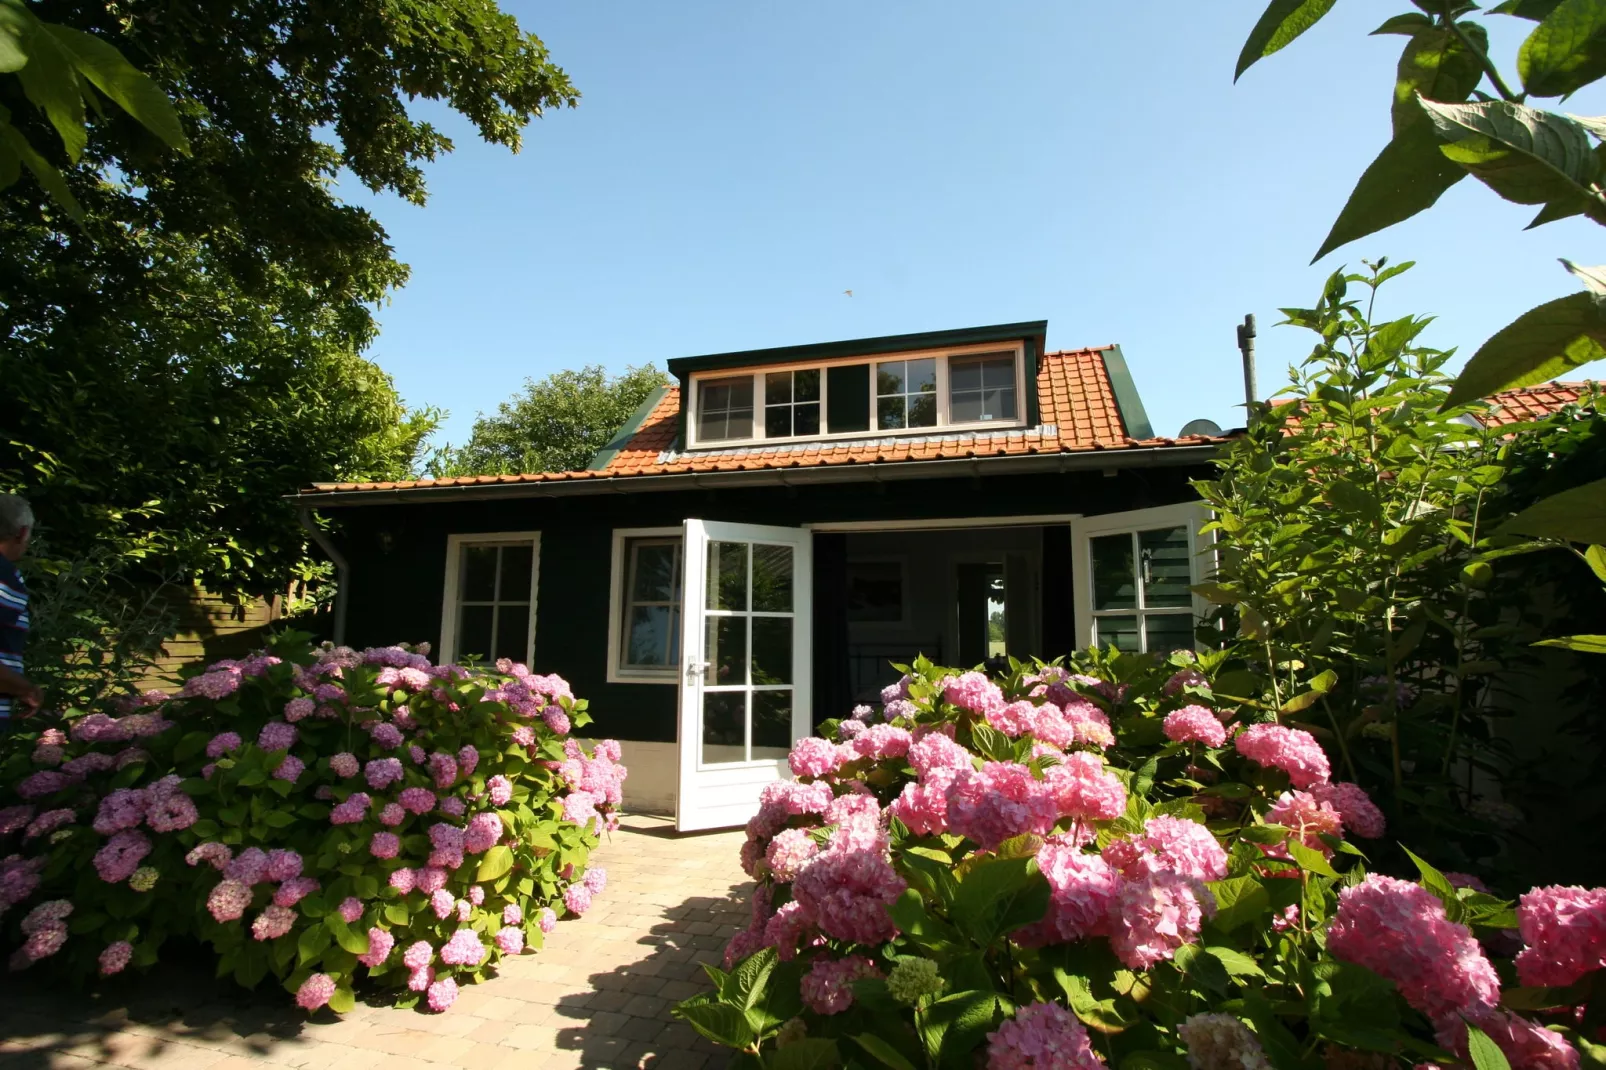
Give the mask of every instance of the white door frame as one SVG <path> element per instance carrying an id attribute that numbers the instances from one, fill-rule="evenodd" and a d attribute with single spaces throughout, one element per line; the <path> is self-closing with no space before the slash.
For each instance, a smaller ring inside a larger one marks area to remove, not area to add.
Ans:
<path id="1" fill-rule="evenodd" d="M 802 527 L 780 527 L 688 519 L 684 522 L 682 602 L 681 676 L 679 685 L 678 738 L 679 777 L 676 804 L 677 830 L 684 831 L 740 825 L 757 812 L 759 793 L 766 784 L 791 776 L 786 758 L 752 758 L 752 700 L 754 684 L 749 678 L 726 686 L 707 683 L 709 657 L 706 621 L 712 616 L 743 616 L 749 623 L 745 657 L 750 677 L 752 621 L 770 614 L 751 609 L 752 556 L 749 552 L 747 609 L 736 611 L 710 611 L 706 604 L 708 549 L 711 542 L 739 542 L 751 545 L 784 545 L 792 548 L 792 604 L 791 715 L 790 744 L 812 732 L 812 532 Z M 740 762 L 704 762 L 702 721 L 705 693 L 715 688 L 742 688 L 747 698 L 744 748 L 748 757 Z"/>

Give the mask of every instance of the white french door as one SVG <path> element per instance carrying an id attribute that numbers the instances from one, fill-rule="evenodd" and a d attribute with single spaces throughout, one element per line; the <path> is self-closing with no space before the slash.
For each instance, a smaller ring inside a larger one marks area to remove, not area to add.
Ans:
<path id="1" fill-rule="evenodd" d="M 684 568 L 678 746 L 677 828 L 683 831 L 741 825 L 757 811 L 759 795 L 764 785 L 789 775 L 787 760 L 791 744 L 811 731 L 811 533 L 805 529 L 687 520 L 684 525 Z"/>

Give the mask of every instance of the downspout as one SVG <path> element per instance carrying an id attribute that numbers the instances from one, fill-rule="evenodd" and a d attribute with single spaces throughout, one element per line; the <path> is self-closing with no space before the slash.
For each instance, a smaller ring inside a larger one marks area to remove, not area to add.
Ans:
<path id="1" fill-rule="evenodd" d="M 1247 314 L 1242 325 L 1237 326 L 1238 343 L 1242 356 L 1246 404 L 1246 417 L 1253 417 L 1253 407 L 1258 399 L 1255 360 L 1255 345 L 1256 331 L 1254 314 Z"/>
<path id="2" fill-rule="evenodd" d="M 344 645 L 346 629 L 346 615 L 350 570 L 348 562 L 324 532 L 313 520 L 311 508 L 303 505 L 298 511 L 299 520 L 321 551 L 325 553 L 335 566 L 337 587 L 333 611 L 333 641 L 337 646 Z"/>

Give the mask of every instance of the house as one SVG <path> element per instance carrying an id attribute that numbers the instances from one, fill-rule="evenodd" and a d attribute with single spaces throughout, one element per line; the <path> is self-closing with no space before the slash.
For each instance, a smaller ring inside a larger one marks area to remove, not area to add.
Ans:
<path id="1" fill-rule="evenodd" d="M 659 389 L 585 471 L 309 487 L 297 502 L 337 521 L 327 548 L 341 569 L 338 639 L 357 645 L 429 640 L 442 660 L 473 654 L 527 661 L 537 671 L 562 673 L 590 703 L 598 734 L 622 740 L 633 807 L 673 810 L 682 829 L 738 825 L 754 811 L 759 790 L 784 772 L 790 743 L 898 678 L 891 665 L 923 653 L 942 664 L 973 665 L 1003 652 L 1049 658 L 1095 642 L 1158 651 L 1188 644 L 1202 605 L 1188 590 L 1201 574 L 1200 508 L 1188 481 L 1207 475 L 1221 435 L 1155 436 L 1119 346 L 1044 353 L 1044 321 L 671 359 L 673 384 Z"/>

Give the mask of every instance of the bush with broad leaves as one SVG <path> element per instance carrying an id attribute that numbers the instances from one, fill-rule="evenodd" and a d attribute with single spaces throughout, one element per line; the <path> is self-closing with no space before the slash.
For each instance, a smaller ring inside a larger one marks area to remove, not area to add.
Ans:
<path id="1" fill-rule="evenodd" d="M 601 890 L 606 875 L 586 862 L 602 830 L 616 825 L 624 770 L 616 742 L 600 741 L 590 752 L 569 734 L 590 719 L 564 681 L 503 660 L 493 666 L 431 665 L 425 648 L 310 648 L 303 636 L 289 635 L 258 656 L 214 664 L 170 695 L 152 692 L 125 702 L 120 710 L 72 714 L 34 739 L 13 738 L 0 770 L 0 823 L 0 914 L 13 970 L 58 968 L 83 977 L 151 965 L 169 939 L 197 939 L 217 953 L 219 974 L 253 987 L 271 973 L 307 1009 L 349 1010 L 363 980 L 396 989 L 399 1004 L 449 1008 L 461 984 L 481 981 L 499 957 L 539 947 L 561 913 L 581 914 Z"/>
<path id="2" fill-rule="evenodd" d="M 1179 652 L 1169 658 L 1091 653 L 1077 667 L 1014 664 L 1001 679 L 917 662 L 882 698 L 793 747 L 794 780 L 771 785 L 749 826 L 741 862 L 757 882 L 750 926 L 731 941 L 711 991 L 681 1003 L 675 1012 L 706 1037 L 739 1051 L 731 1065 L 796 1070 L 806 1067 L 1117 1067 L 1124 1070 L 1365 1070 L 1476 1063 L 1478 1070 L 1572 1070 L 1606 1055 L 1597 1032 L 1606 1003 L 1606 889 L 1535 888 L 1514 905 L 1490 894 L 1474 876 L 1443 874 L 1415 856 L 1411 881 L 1369 871 L 1366 854 L 1386 833 L 1384 816 L 1358 786 L 1333 780 L 1328 755 L 1311 732 L 1275 722 L 1243 723 L 1210 684 L 1226 655 Z"/>

